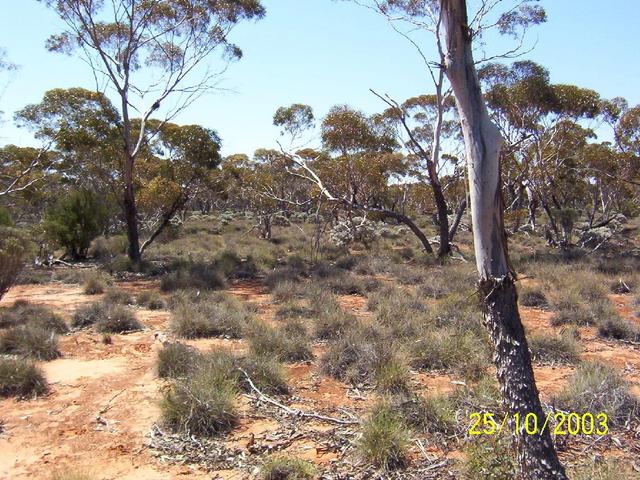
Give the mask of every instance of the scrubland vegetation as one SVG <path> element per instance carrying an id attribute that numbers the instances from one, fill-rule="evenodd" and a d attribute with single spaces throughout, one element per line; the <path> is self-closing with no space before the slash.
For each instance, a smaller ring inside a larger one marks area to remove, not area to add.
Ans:
<path id="1" fill-rule="evenodd" d="M 472 44 L 486 28 L 517 37 L 546 19 L 545 9 L 528 0 L 498 14 L 502 2 L 484 2 L 471 25 L 458 25 L 465 2 L 362 2 L 391 22 L 422 30 L 436 18 L 440 62 L 427 62 L 436 92 L 398 101 L 380 94 L 380 112 L 370 116 L 348 105 L 334 105 L 321 120 L 304 103 L 280 107 L 272 120 L 293 146 L 221 156 L 222 140 L 210 127 L 173 124 L 174 116 L 161 117 L 169 97 L 186 103 L 209 90 L 211 77 L 187 87 L 182 83 L 214 49 L 239 60 L 242 51 L 225 36 L 238 22 L 263 18 L 261 1 L 202 2 L 112 2 L 121 6 L 108 13 L 100 1 L 90 8 L 77 1 L 46 2 L 70 30 L 50 38 L 48 49 L 67 53 L 81 46 L 90 66 L 110 87 L 98 92 L 77 88 L 55 89 L 14 114 L 16 123 L 30 129 L 45 148 L 2 146 L 0 158 L 0 449 L 6 420 L 11 445 L 35 450 L 31 458 L 13 463 L 35 478 L 46 465 L 56 480 L 94 478 L 64 461 L 76 447 L 86 456 L 121 460 L 111 477 L 135 475 L 138 468 L 165 476 L 230 472 L 238 477 L 268 480 L 481 478 L 496 479 L 635 478 L 637 469 L 640 393 L 640 108 L 582 87 L 554 83 L 543 65 L 505 55 L 474 63 Z M 541 422 L 556 415 L 606 415 L 607 432 L 559 434 L 552 425 L 518 439 L 516 414 Z M 142 66 L 166 79 L 145 88 L 136 74 Z M 149 108 L 136 104 L 165 83 L 168 87 Z M 311 147 L 295 147 L 305 135 L 319 140 Z M 476 114 L 459 121 L 468 101 Z M 130 22 L 101 20 L 130 13 Z M 471 73 L 462 79 L 454 57 Z M 139 18 L 131 8 L 135 3 L 147 13 Z M 137 20 L 143 35 L 130 30 Z"/>

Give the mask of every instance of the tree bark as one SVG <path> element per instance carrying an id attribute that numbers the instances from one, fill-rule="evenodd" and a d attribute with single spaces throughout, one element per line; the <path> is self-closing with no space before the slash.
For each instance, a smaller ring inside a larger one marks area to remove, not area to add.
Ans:
<path id="1" fill-rule="evenodd" d="M 139 234 L 136 203 L 135 198 L 135 192 L 133 178 L 133 160 L 128 153 L 125 153 L 125 159 L 123 181 L 124 179 L 123 205 L 126 227 L 127 225 L 128 254 L 131 261 L 135 263 L 139 263 L 141 259 L 141 253 L 139 241 Z"/>
<path id="2" fill-rule="evenodd" d="M 491 122 L 482 94 L 472 54 L 472 33 L 468 25 L 466 0 L 441 0 L 441 14 L 446 33 L 447 54 L 445 68 L 453 89 L 464 135 L 469 176 L 474 243 L 479 280 L 479 292 L 483 303 L 485 324 L 494 345 L 494 360 L 503 398 L 512 418 L 517 412 L 523 418 L 528 414 L 534 414 L 538 419 L 538 425 L 545 425 L 545 419 L 535 382 L 527 341 L 518 311 L 515 276 L 509 264 L 503 218 L 503 203 L 501 194 L 499 156 L 503 140 L 497 126 Z M 527 480 L 566 479 L 564 469 L 558 460 L 548 427 L 544 432 L 531 435 L 525 433 L 521 427 L 515 436 L 518 453 L 521 476 Z"/>

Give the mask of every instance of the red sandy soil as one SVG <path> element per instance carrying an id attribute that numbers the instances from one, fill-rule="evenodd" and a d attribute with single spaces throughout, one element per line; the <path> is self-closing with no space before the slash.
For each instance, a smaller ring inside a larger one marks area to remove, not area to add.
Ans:
<path id="1" fill-rule="evenodd" d="M 101 335 L 88 331 L 76 332 L 59 339 L 63 358 L 41 365 L 51 385 L 51 394 L 33 401 L 0 400 L 0 418 L 4 423 L 4 433 L 0 433 L 0 479 L 48 479 L 53 471 L 68 466 L 72 469 L 85 471 L 102 480 L 129 479 L 142 480 L 223 478 L 228 479 L 251 478 L 250 474 L 239 471 L 206 472 L 196 467 L 165 464 L 154 457 L 146 446 L 148 434 L 159 417 L 158 401 L 165 383 L 156 378 L 154 363 L 161 344 L 154 333 L 161 332 L 168 337 L 169 312 L 136 310 L 137 317 L 148 327 L 145 331 L 128 335 L 113 335 L 113 344 L 103 344 Z M 288 367 L 289 383 L 296 398 L 293 408 L 336 412 L 342 407 L 363 411 L 371 405 L 374 396 L 347 387 L 341 382 L 319 375 L 315 364 L 295 364 Z M 0 303 L 4 307 L 20 299 L 47 306 L 69 318 L 77 307 L 98 300 L 99 296 L 84 296 L 80 287 L 56 284 L 16 286 Z M 591 329 L 582 329 L 583 358 L 600 360 L 618 367 L 640 395 L 640 351 L 638 347 L 600 340 Z M 228 437 L 228 445 L 245 448 L 254 440 L 268 442 L 270 433 L 278 427 L 277 422 L 254 411 L 246 398 L 240 397 L 241 423 Z M 261 318 L 273 323 L 274 307 L 262 286 L 254 282 L 243 282 L 228 288 L 229 292 L 257 305 Z M 562 388 L 574 368 L 565 366 L 540 366 L 535 369 L 537 382 L 543 398 L 548 400 Z M 420 392 L 430 394 L 448 392 L 455 388 L 456 377 L 442 375 L 413 373 L 413 382 Z M 303 439 L 291 444 L 285 452 L 319 463 L 325 463 L 336 457 L 309 440 Z M 549 323 L 549 313 L 533 309 L 521 309 L 528 332 L 549 332 L 555 330 Z M 201 349 L 208 349 L 214 346 L 240 351 L 246 348 L 243 341 L 212 339 L 187 342 Z M 341 297 L 341 306 L 360 316 L 367 316 L 365 299 L 357 296 Z M 158 288 L 156 281 L 119 282 L 118 287 L 133 293 Z M 626 319 L 634 316 L 625 296 L 611 296 Z M 307 426 L 321 431 L 332 427 L 319 423 Z"/>

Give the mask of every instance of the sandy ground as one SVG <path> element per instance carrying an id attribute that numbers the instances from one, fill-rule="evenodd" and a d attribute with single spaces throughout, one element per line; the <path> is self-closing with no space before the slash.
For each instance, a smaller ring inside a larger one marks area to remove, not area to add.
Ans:
<path id="1" fill-rule="evenodd" d="M 170 465 L 153 456 L 147 447 L 148 435 L 159 416 L 158 402 L 163 384 L 156 376 L 154 369 L 156 354 L 162 344 L 155 336 L 156 331 L 168 334 L 169 312 L 136 310 L 137 317 L 148 327 L 144 331 L 129 335 L 113 335 L 113 344 L 103 345 L 101 335 L 89 331 L 77 332 L 60 338 L 62 359 L 41 364 L 51 385 L 51 393 L 47 397 L 31 401 L 0 400 L 0 419 L 4 424 L 4 432 L 0 434 L 0 479 L 48 479 L 53 471 L 67 467 L 88 472 L 98 479 L 131 479 L 142 480 L 220 478 L 236 479 L 250 478 L 249 474 L 234 470 L 209 473 L 194 467 Z M 295 364 L 288 367 L 289 380 L 295 399 L 293 406 L 304 409 L 337 410 L 341 407 L 363 410 L 373 401 L 339 382 L 319 375 L 314 364 Z M 68 318 L 78 306 L 96 301 L 100 296 L 85 296 L 79 287 L 58 284 L 18 286 L 12 289 L 0 304 L 6 306 L 20 299 L 48 306 Z M 599 340 L 592 329 L 581 329 L 584 359 L 597 359 L 620 369 L 640 396 L 640 349 L 636 346 Z M 228 440 L 230 445 L 244 450 L 255 441 L 269 441 L 269 435 L 279 426 L 273 420 L 252 411 L 246 399 L 240 399 L 243 418 Z M 543 398 L 547 400 L 560 390 L 574 369 L 566 366 L 539 366 L 535 371 L 537 383 Z M 274 308 L 267 293 L 255 281 L 230 286 L 229 292 L 257 305 L 259 314 L 264 320 L 273 322 Z M 288 445 L 285 451 L 318 463 L 328 462 L 336 456 L 306 438 Z M 429 393 L 444 393 L 456 387 L 451 376 L 414 373 L 413 380 L 419 391 Z M 521 309 L 528 332 L 551 331 L 548 312 L 532 309 Z M 239 350 L 245 348 L 242 341 L 212 339 L 189 342 L 204 350 L 214 345 Z M 341 298 L 341 306 L 363 316 L 368 315 L 364 298 L 352 296 Z M 153 281 L 122 282 L 119 287 L 133 293 L 158 287 Z M 625 317 L 637 321 L 626 296 L 617 295 L 611 297 Z M 327 424 L 317 424 L 310 428 L 327 429 Z"/>

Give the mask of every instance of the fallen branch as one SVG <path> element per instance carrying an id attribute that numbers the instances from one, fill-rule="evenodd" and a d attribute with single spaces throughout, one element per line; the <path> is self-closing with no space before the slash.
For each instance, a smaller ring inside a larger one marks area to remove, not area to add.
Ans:
<path id="1" fill-rule="evenodd" d="M 238 368 L 245 376 L 252 390 L 258 395 L 258 399 L 280 408 L 288 414 L 296 417 L 305 418 L 309 418 L 324 421 L 341 425 L 355 425 L 360 424 L 360 420 L 347 420 L 321 415 L 314 412 L 307 412 L 296 409 L 292 409 L 269 397 L 262 392 L 257 388 L 248 374 L 245 370 Z"/>

